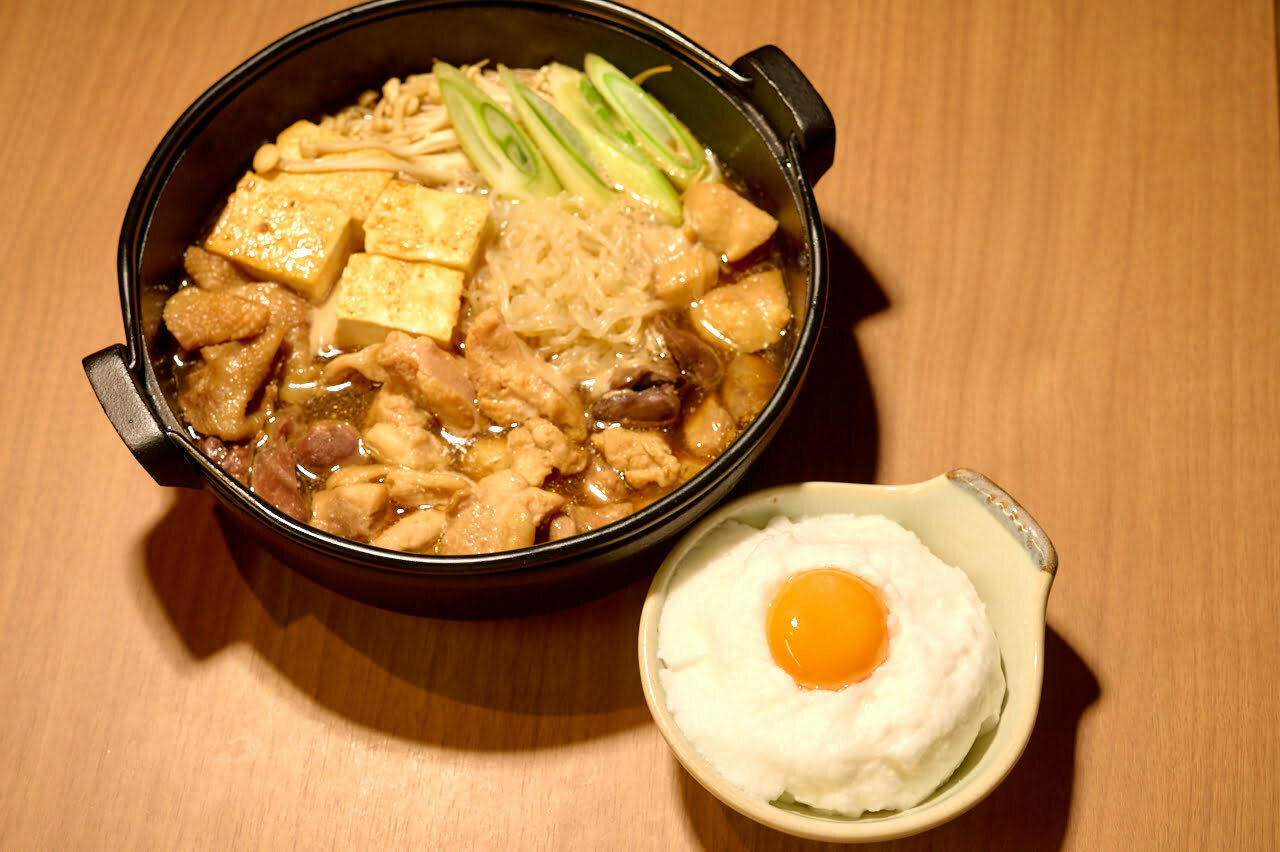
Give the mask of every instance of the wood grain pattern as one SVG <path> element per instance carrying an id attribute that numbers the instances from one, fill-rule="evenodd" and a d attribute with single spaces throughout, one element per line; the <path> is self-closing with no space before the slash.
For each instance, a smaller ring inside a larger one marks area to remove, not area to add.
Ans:
<path id="1" fill-rule="evenodd" d="M 782 46 L 826 97 L 839 123 L 837 162 L 818 187 L 832 250 L 833 294 L 820 352 L 793 416 L 743 488 L 813 478 L 909 483 L 962 464 L 982 470 L 1019 498 L 1049 532 L 1062 561 L 1050 602 L 1043 711 L 1025 757 L 993 796 L 956 822 L 884 849 L 1275 849 L 1280 767 L 1276 538 L 1280 537 L 1280 338 L 1280 133 L 1275 4 L 1264 0 L 890 2 L 886 0 L 710 3 L 637 2 L 728 60 L 766 42 Z M 235 63 L 281 34 L 343 5 L 329 0 L 91 3 L 86 0 L 13 0 L 0 7 L 0 111 L 8 118 L 0 156 L 0 376 L 0 467 L 11 534 L 0 560 L 0 848 L 244 849 L 248 848 L 759 849 L 810 848 L 742 819 L 707 795 L 675 764 L 644 709 L 633 654 L 643 583 L 588 606 L 536 618 L 460 625 L 393 615 L 347 601 L 296 576 L 226 534 L 208 496 L 158 489 L 112 433 L 80 371 L 80 357 L 122 339 L 114 281 L 115 240 L 130 191 L 155 143 L 187 104 Z"/>

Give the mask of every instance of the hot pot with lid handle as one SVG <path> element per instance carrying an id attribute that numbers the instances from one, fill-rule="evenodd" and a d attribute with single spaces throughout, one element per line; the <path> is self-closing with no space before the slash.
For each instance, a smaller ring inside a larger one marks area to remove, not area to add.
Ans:
<path id="1" fill-rule="evenodd" d="M 238 523 L 276 556 L 336 591 L 379 606 L 446 617 L 483 617 L 544 609 L 600 595 L 657 566 L 641 557 L 645 549 L 665 542 L 726 496 L 769 441 L 798 390 L 821 324 L 826 292 L 825 238 L 811 188 L 834 161 L 835 125 L 828 107 L 794 62 L 775 46 L 763 46 L 727 65 L 677 31 L 637 11 L 605 0 L 454 2 L 446 0 L 375 0 L 308 24 L 263 49 L 222 78 L 192 104 L 165 135 L 144 170 L 123 220 L 117 262 L 125 341 L 84 357 L 83 367 L 105 413 L 134 457 L 159 485 L 211 490 Z M 788 272 L 796 312 L 794 348 L 775 396 L 734 445 L 689 482 L 626 520 L 572 538 L 511 552 L 464 558 L 399 554 L 335 538 L 283 516 L 204 457 L 172 408 L 173 386 L 158 353 L 159 307 L 176 282 L 183 246 L 195 238 L 256 147 L 290 122 L 337 108 L 374 83 L 424 68 L 439 53 L 442 30 L 459 62 L 487 57 L 518 65 L 599 52 L 626 68 L 672 63 L 679 78 L 656 94 L 716 152 L 726 152 L 734 173 L 773 200 L 782 235 L 795 259 Z M 494 44 L 519 35 L 527 42 L 512 54 L 495 55 Z M 437 52 L 416 46 L 433 38 Z"/>

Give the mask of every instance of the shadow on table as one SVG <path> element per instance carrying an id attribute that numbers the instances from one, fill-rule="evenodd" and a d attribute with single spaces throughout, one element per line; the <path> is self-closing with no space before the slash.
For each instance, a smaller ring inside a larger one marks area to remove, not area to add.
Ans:
<path id="1" fill-rule="evenodd" d="M 1037 722 L 1026 749 L 1008 777 L 983 801 L 957 819 L 915 837 L 861 847 L 868 850 L 911 852 L 918 850 L 1008 849 L 1035 852 L 1061 849 L 1064 840 L 1070 806 L 1079 722 L 1087 709 L 1100 695 L 1099 683 L 1086 664 L 1051 627 L 1045 634 L 1045 676 Z M 706 849 L 750 849 L 759 852 L 776 849 L 849 849 L 845 846 L 800 840 L 760 825 L 719 802 L 671 758 L 672 771 L 679 773 L 687 817 Z"/>
<path id="2" fill-rule="evenodd" d="M 493 621 L 455 622 L 397 614 L 355 602 L 316 585 L 241 538 L 232 524 L 217 521 L 222 511 L 205 492 L 179 491 L 175 504 L 146 540 L 146 573 L 166 618 L 191 656 L 201 660 L 234 643 L 247 642 L 309 700 L 356 723 L 405 738 L 465 749 L 508 750 L 547 747 L 601 736 L 648 723 L 636 662 L 636 632 L 648 578 L 597 601 L 549 614 Z M 848 245 L 829 233 L 831 292 L 821 341 L 791 415 L 738 492 L 790 480 L 843 478 L 870 481 L 875 471 L 878 434 L 871 391 L 852 331 L 859 318 L 884 307 L 884 296 Z M 796 453 L 796 447 L 816 447 L 822 452 Z"/>

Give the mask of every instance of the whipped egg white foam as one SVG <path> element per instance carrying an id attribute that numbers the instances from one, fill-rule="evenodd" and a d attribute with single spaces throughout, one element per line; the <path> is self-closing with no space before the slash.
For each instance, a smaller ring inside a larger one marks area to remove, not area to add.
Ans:
<path id="1" fill-rule="evenodd" d="M 996 638 L 974 586 L 962 571 L 941 561 L 911 532 L 882 516 L 828 515 L 797 519 L 775 518 L 762 531 L 731 520 L 714 529 L 687 554 L 670 582 L 658 629 L 660 678 L 673 719 L 694 748 L 728 780 L 748 794 L 765 801 L 790 800 L 851 816 L 871 811 L 904 809 L 921 802 L 949 778 L 978 738 L 997 723 L 1005 688 Z M 889 657 L 865 679 L 837 691 L 803 689 L 771 658 L 765 628 L 768 609 L 778 589 L 795 573 L 829 565 L 850 572 L 876 587 L 888 609 Z"/>

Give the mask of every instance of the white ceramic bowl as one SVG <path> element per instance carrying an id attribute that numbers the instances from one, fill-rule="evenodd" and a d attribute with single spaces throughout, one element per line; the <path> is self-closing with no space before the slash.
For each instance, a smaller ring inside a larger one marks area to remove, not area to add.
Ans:
<path id="1" fill-rule="evenodd" d="M 891 486 L 814 482 L 772 488 L 740 498 L 717 509 L 685 534 L 663 563 L 653 580 L 641 615 L 638 648 L 643 689 L 653 718 L 681 764 L 702 785 L 729 807 L 765 825 L 796 836 L 838 842 L 882 841 L 919 833 L 958 816 L 979 802 L 1007 776 L 1027 745 L 1037 714 L 1041 689 L 1046 601 L 1058 565 L 1054 547 L 1039 526 L 1011 497 L 983 475 L 960 468 L 916 485 Z M 881 514 L 912 531 L 941 559 L 964 570 L 984 602 L 999 644 L 1008 688 L 998 727 L 978 740 L 952 777 L 925 801 L 910 809 L 844 818 L 797 805 L 767 803 L 751 798 L 727 782 L 691 746 L 668 713 L 659 674 L 662 664 L 657 656 L 657 628 L 670 579 L 689 550 L 715 527 L 730 519 L 761 528 L 772 517 L 782 515 L 791 518 L 832 513 Z"/>

